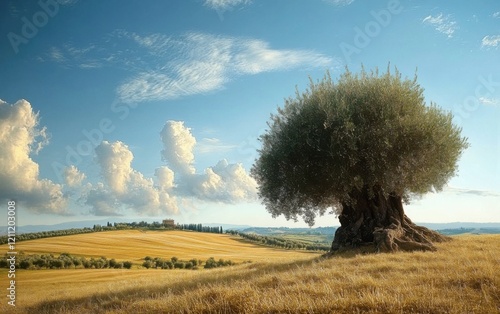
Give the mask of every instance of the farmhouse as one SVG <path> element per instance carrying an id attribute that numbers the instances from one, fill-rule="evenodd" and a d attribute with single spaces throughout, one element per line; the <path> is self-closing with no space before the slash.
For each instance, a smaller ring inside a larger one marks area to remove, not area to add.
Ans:
<path id="1" fill-rule="evenodd" d="M 167 227 L 168 228 L 175 228 L 175 223 L 173 219 L 164 219 L 162 222 L 163 226 Z"/>

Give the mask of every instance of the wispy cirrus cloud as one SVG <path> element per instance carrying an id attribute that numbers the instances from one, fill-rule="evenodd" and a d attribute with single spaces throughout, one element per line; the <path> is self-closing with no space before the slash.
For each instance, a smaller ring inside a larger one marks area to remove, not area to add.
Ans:
<path id="1" fill-rule="evenodd" d="M 232 8 L 236 6 L 240 6 L 250 4 L 252 0 L 205 0 L 203 4 L 215 10 L 222 11 L 224 11 Z"/>
<path id="2" fill-rule="evenodd" d="M 119 100 L 126 103 L 136 103 L 150 101 L 170 100 L 189 95 L 201 94 L 223 89 L 227 83 L 242 75 L 254 75 L 265 72 L 291 70 L 289 69 L 337 66 L 341 64 L 337 59 L 311 50 L 297 49 L 273 49 L 268 42 L 257 39 L 223 36 L 197 32 L 192 32 L 177 36 L 169 36 L 157 33 L 145 35 L 119 30 L 109 35 L 103 45 L 93 44 L 78 48 L 70 45 L 52 48 L 42 61 L 50 60 L 66 67 L 77 67 L 83 69 L 111 66 L 123 69 L 132 74 L 117 85 L 116 92 Z"/>
<path id="3" fill-rule="evenodd" d="M 288 49 L 274 49 L 264 40 L 219 36 L 203 33 L 190 33 L 174 38 L 158 34 L 143 36 L 133 33 L 122 33 L 128 36 L 155 57 L 151 59 L 150 70 L 137 73 L 122 83 L 117 89 L 118 96 L 124 102 L 137 102 L 174 99 L 183 96 L 198 94 L 222 89 L 226 83 L 238 76 L 245 75 L 253 75 L 265 72 L 286 70 L 303 67 L 326 67 L 334 63 L 334 59 L 325 55 L 310 50 Z"/>
<path id="4" fill-rule="evenodd" d="M 481 45 L 484 48 L 489 48 L 493 47 L 495 48 L 499 46 L 500 44 L 500 35 L 488 35 L 484 37 L 483 37 Z"/>
<path id="5" fill-rule="evenodd" d="M 112 59 L 112 54 L 105 49 L 98 47 L 94 44 L 79 48 L 75 47 L 71 44 L 66 44 L 60 47 L 51 47 L 45 55 L 38 57 L 38 60 L 44 62 L 50 61 L 55 62 L 67 68 L 82 68 L 80 69 L 98 68 L 102 67 Z"/>
<path id="6" fill-rule="evenodd" d="M 500 192 L 491 191 L 483 190 L 470 189 L 451 187 L 445 187 L 443 191 L 459 195 L 471 195 L 487 197 L 500 197 Z"/>
<path id="7" fill-rule="evenodd" d="M 234 149 L 237 148 L 237 145 L 233 145 L 222 142 L 220 139 L 216 138 L 203 138 L 198 144 L 197 142 L 196 150 L 197 152 L 202 153 L 203 153 L 226 152 Z"/>
<path id="8" fill-rule="evenodd" d="M 454 21 L 450 15 L 446 15 L 446 16 L 442 13 L 438 14 L 440 15 L 434 16 L 430 15 L 426 17 L 422 20 L 422 23 L 433 26 L 435 30 L 445 35 L 449 38 L 452 38 L 456 30 L 459 28 L 456 21 Z"/>
<path id="9" fill-rule="evenodd" d="M 500 20 L 500 11 L 493 13 L 492 16 L 494 18 L 499 18 Z"/>
<path id="10" fill-rule="evenodd" d="M 481 104 L 489 106 L 500 106 L 500 99 L 484 97 L 480 97 L 479 100 Z"/>
<path id="11" fill-rule="evenodd" d="M 331 4 L 335 6 L 340 6 L 338 7 L 345 6 L 352 4 L 355 0 L 322 0 L 325 2 Z"/>

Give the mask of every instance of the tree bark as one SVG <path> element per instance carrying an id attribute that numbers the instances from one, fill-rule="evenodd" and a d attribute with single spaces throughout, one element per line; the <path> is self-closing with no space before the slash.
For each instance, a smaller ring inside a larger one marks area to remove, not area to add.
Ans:
<path id="1" fill-rule="evenodd" d="M 342 204 L 342 212 L 339 219 L 341 225 L 336 231 L 330 252 L 358 247 L 369 244 L 378 252 L 409 251 L 435 251 L 434 242 L 442 242 L 450 239 L 447 237 L 424 227 L 415 225 L 404 213 L 402 198 L 394 193 L 385 196 L 381 188 L 376 186 L 372 190 L 372 194 L 366 186 L 362 191 L 354 191 L 350 197 L 356 201 Z"/>

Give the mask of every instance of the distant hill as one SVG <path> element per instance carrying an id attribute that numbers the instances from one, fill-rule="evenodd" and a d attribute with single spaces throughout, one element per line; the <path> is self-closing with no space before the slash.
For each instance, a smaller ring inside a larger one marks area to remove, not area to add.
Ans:
<path id="1" fill-rule="evenodd" d="M 48 225 L 32 225 L 16 226 L 16 234 L 27 233 L 31 233 L 47 231 L 65 230 L 75 228 L 91 228 L 95 225 L 101 225 L 105 226 L 109 222 L 133 222 L 138 220 L 136 219 L 125 219 L 107 218 L 109 219 L 93 220 L 88 220 L 68 222 L 56 224 Z M 7 234 L 7 226 L 0 226 L 0 235 L 4 235 Z M 148 222 L 154 222 L 152 220 L 143 219 Z"/>
<path id="2" fill-rule="evenodd" d="M 333 235 L 338 227 L 328 227 L 306 228 L 300 228 L 278 227 L 251 227 L 247 228 L 241 230 L 241 232 L 246 233 L 254 233 L 260 235 L 275 235 L 273 236 L 281 235 L 293 234 L 316 235 Z"/>
<path id="3" fill-rule="evenodd" d="M 463 222 L 441 223 L 418 223 L 418 222 L 415 224 L 420 225 L 435 230 L 448 229 L 471 228 L 477 229 L 482 228 L 500 228 L 500 222 L 483 223 L 467 222 Z"/>
<path id="4" fill-rule="evenodd" d="M 216 223 L 203 223 L 203 225 L 210 226 L 222 226 L 224 230 L 235 230 L 246 233 L 253 233 L 261 235 L 280 235 L 293 234 L 316 235 L 332 236 L 338 226 L 310 228 L 269 227 L 255 227 L 247 225 Z M 446 234 L 475 233 L 485 233 L 489 234 L 496 233 L 500 233 L 500 223 L 482 223 L 460 222 L 454 222 L 452 223 L 416 223 L 419 225 L 425 226 L 431 229 L 441 231 Z M 91 228 L 95 225 L 105 225 L 109 222 L 129 222 L 139 221 L 136 219 L 118 219 L 114 218 L 96 220 L 78 221 L 68 222 L 50 225 L 32 225 L 18 226 L 16 231 L 18 234 L 47 231 L 62 230 L 76 228 Z M 7 235 L 7 226 L 0 226 L 0 235 Z M 143 219 L 150 223 L 154 221 L 153 219 Z"/>
<path id="5" fill-rule="evenodd" d="M 127 223 L 137 222 L 141 220 L 135 219 L 118 219 L 114 218 L 110 218 L 98 220 L 89 220 L 68 222 L 56 224 L 48 225 L 31 225 L 17 226 L 16 234 L 29 233 L 33 233 L 46 231 L 50 231 L 65 230 L 75 228 L 79 229 L 82 228 L 91 228 L 95 225 L 105 226 L 108 222 Z M 252 227 L 250 225 L 246 225 L 213 223 L 203 223 L 204 226 L 209 226 L 213 227 L 222 226 L 224 230 L 240 230 Z M 7 235 L 7 226 L 0 226 L 0 235 Z M 149 223 L 159 220 L 157 219 L 141 219 Z"/>
<path id="6" fill-rule="evenodd" d="M 417 223 L 417 225 L 421 225 L 431 229 L 442 233 L 451 235 L 454 234 L 468 233 L 491 234 L 500 234 L 500 223 L 479 223 L 457 222 L 452 223 Z M 338 227 L 333 227 L 302 228 L 274 227 L 251 227 L 240 230 L 241 232 L 248 233 L 254 233 L 260 235 L 273 236 L 297 234 L 308 235 L 318 235 L 329 236 L 333 235 Z"/>

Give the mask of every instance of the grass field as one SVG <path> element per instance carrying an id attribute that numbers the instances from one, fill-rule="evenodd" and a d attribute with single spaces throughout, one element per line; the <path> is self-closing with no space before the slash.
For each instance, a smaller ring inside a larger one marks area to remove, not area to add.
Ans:
<path id="1" fill-rule="evenodd" d="M 75 236 L 29 241 L 22 244 L 26 253 L 67 251 L 73 254 L 85 254 L 94 252 L 93 256 L 103 255 L 116 258 L 135 259 L 143 257 L 148 248 L 154 248 L 155 244 L 170 238 L 171 250 L 166 243 L 159 249 L 166 254 L 146 253 L 167 257 L 175 254 L 180 258 L 194 257 L 193 253 L 212 255 L 217 258 L 221 255 L 232 260 L 253 260 L 253 263 L 210 270 L 100 269 L 18 271 L 16 313 L 500 313 L 500 235 L 463 236 L 454 237 L 454 241 L 438 244 L 438 252 L 429 252 L 359 255 L 346 253 L 324 260 L 317 254 L 270 249 L 242 242 L 225 235 L 195 233 L 141 233 L 133 231 L 119 231 L 100 234 L 82 235 L 81 243 L 70 247 Z M 136 243 L 146 243 L 127 252 L 116 245 Z M 182 240 L 184 234 L 188 240 L 184 251 L 173 243 Z M 13 312 L 6 304 L 6 299 L 0 306 L 0 312 Z M 114 235 L 125 237 L 129 240 L 123 242 Z M 6 278 L 6 272 L 2 269 L 0 276 Z M 94 243 L 85 247 L 84 242 Z M 196 248 L 204 253 L 195 253 Z M 112 244 L 106 244 L 106 237 Z M 107 248 L 108 254 L 101 254 Z M 207 245 L 211 240 L 215 244 Z"/>
<path id="2" fill-rule="evenodd" d="M 212 256 L 217 259 L 230 259 L 236 263 L 251 260 L 261 260 L 288 259 L 292 256 L 302 255 L 309 256 L 308 253 L 288 251 L 277 249 L 265 249 L 240 240 L 236 236 L 184 231 L 155 231 L 123 230 L 91 233 L 41 239 L 19 242 L 16 247 L 18 251 L 22 251 L 26 254 L 36 254 L 48 253 L 59 254 L 65 252 L 75 255 L 79 255 L 87 257 L 101 257 L 114 258 L 119 261 L 127 260 L 140 264 L 146 256 L 155 257 L 170 258 L 174 256 L 180 259 L 188 259 L 193 258 L 205 260 Z M 5 244 L 2 249 L 6 248 Z"/>

